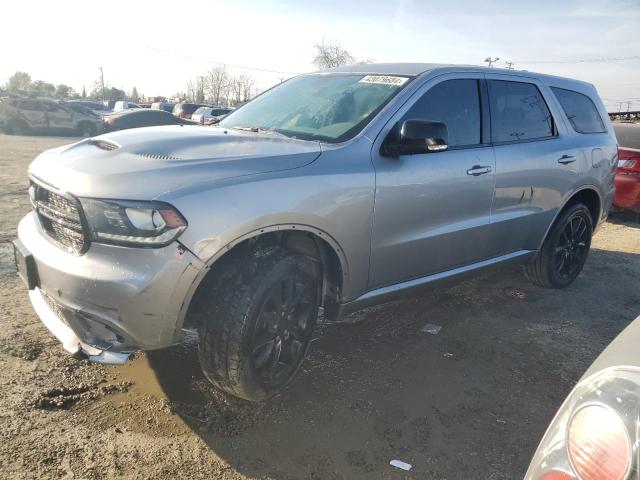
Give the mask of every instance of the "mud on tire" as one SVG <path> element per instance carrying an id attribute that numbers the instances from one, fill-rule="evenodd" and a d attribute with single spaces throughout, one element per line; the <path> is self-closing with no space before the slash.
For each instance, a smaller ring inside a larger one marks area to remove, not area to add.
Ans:
<path id="1" fill-rule="evenodd" d="M 268 247 L 231 259 L 207 286 L 198 299 L 199 333 L 199 356 L 201 367 L 206 377 L 217 387 L 235 396 L 251 401 L 262 401 L 276 394 L 294 378 L 308 349 L 318 314 L 320 294 L 319 268 L 315 261 L 301 254 L 288 252 L 280 247 Z"/>

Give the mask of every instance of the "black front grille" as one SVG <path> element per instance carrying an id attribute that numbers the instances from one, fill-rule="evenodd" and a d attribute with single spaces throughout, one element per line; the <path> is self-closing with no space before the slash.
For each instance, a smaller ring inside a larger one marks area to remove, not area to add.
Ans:
<path id="1" fill-rule="evenodd" d="M 45 232 L 59 246 L 72 253 L 79 254 L 83 253 L 88 245 L 82 224 L 80 209 L 77 200 L 58 193 L 38 183 L 32 181 L 30 188 L 30 197 L 32 205 Z"/>

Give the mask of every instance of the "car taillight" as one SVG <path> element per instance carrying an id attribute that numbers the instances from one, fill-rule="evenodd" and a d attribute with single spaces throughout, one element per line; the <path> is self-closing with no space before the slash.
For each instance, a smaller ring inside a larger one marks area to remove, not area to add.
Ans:
<path id="1" fill-rule="evenodd" d="M 636 165 L 637 161 L 635 160 L 625 160 L 621 159 L 619 160 L 618 161 L 618 167 L 621 168 L 634 168 Z"/>
<path id="2" fill-rule="evenodd" d="M 638 449 L 640 442 L 640 368 L 621 367 L 604 370 L 580 382 L 567 398 L 551 423 L 536 452 L 524 480 L 627 480 L 638 478 L 631 473 L 638 473 Z"/>
<path id="3" fill-rule="evenodd" d="M 625 424 L 618 414 L 610 408 L 598 404 L 585 406 L 576 412 L 571 420 L 568 428 L 567 443 L 568 454 L 572 465 L 581 480 L 626 480 L 631 464 L 631 448 L 629 436 Z"/>
<path id="4" fill-rule="evenodd" d="M 545 473 L 541 478 L 540 476 L 540 480 L 577 480 L 574 476 L 562 471 L 552 471 Z"/>
<path id="5" fill-rule="evenodd" d="M 205 123 L 205 118 L 204 114 L 200 116 L 200 120 L 199 121 L 200 125 L 204 125 Z"/>

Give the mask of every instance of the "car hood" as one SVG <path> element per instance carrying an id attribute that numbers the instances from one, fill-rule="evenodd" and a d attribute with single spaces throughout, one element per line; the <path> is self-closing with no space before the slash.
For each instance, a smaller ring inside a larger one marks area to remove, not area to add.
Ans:
<path id="1" fill-rule="evenodd" d="M 63 191 L 69 192 L 77 196 L 142 200 L 156 198 L 164 193 L 228 178 L 299 168 L 314 161 L 321 154 L 320 143 L 303 141 L 283 137 L 275 133 L 255 133 L 212 127 L 188 126 L 167 126 L 132 129 L 103 135 L 47 151 L 36 158 L 29 167 L 29 174 Z"/>
<path id="2" fill-rule="evenodd" d="M 602 370 L 613 367 L 633 367 L 640 368 L 640 330 L 640 317 L 638 317 L 625 328 L 607 347 L 592 364 L 582 378 L 584 379 Z"/>

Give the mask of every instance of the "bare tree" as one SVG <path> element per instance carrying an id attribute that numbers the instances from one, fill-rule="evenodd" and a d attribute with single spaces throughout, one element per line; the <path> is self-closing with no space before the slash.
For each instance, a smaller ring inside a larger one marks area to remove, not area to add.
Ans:
<path id="1" fill-rule="evenodd" d="M 226 99 L 229 86 L 230 77 L 225 67 L 223 66 L 218 66 L 213 68 L 206 74 L 205 81 L 205 86 L 206 92 L 215 106 L 220 105 L 223 99 Z"/>
<path id="2" fill-rule="evenodd" d="M 315 53 L 313 63 L 316 67 L 320 69 L 336 67 L 355 63 L 355 59 L 349 51 L 345 49 L 337 42 L 332 42 L 326 43 L 324 38 L 321 43 L 314 45 Z"/>
<path id="3" fill-rule="evenodd" d="M 241 83 L 242 84 L 241 99 L 242 102 L 246 102 L 250 100 L 253 95 L 253 91 L 255 83 L 255 79 L 250 75 L 245 73 L 245 74 L 240 75 Z"/>
<path id="4" fill-rule="evenodd" d="M 187 82 L 186 89 L 186 93 L 185 100 L 189 102 L 195 102 L 197 94 L 197 86 L 192 79 Z"/>
<path id="5" fill-rule="evenodd" d="M 239 103 L 241 98 L 242 92 L 242 80 L 240 76 L 234 76 L 230 78 L 229 85 L 230 103 L 235 104 Z"/>

